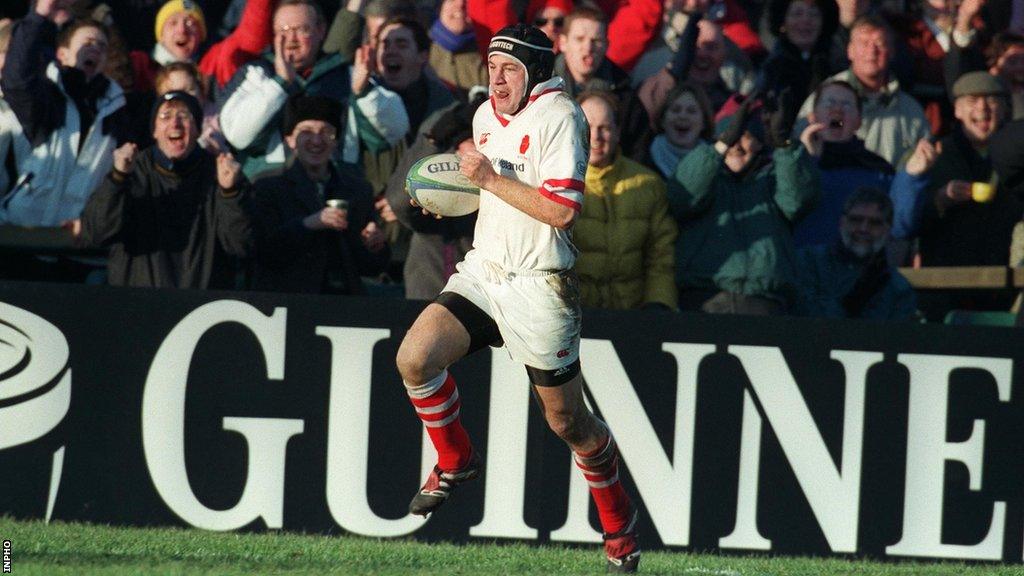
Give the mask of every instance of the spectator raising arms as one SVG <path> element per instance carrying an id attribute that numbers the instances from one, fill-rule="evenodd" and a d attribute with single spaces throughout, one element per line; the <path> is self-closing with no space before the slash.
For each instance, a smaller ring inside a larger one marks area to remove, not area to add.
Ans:
<path id="1" fill-rule="evenodd" d="M 20 124 L 32 151 L 18 160 L 18 182 L 0 208 L 0 222 L 26 226 L 56 226 L 79 216 L 91 192 L 111 169 L 113 151 L 126 137 L 128 119 L 123 110 L 125 102 L 122 88 L 101 73 L 107 54 L 107 35 L 102 24 L 89 20 L 75 20 L 64 27 L 56 38 L 56 62 L 46 62 L 46 54 L 52 54 L 59 0 L 38 0 L 33 12 L 15 24 L 0 83 L 4 97 Z"/>
<path id="2" fill-rule="evenodd" d="M 252 251 L 253 233 L 248 209 L 249 187 L 238 164 L 228 153 L 213 158 L 196 145 L 203 115 L 198 100 L 185 92 L 170 92 L 158 98 L 153 107 L 151 123 L 155 145 L 140 151 L 133 142 L 122 145 L 114 153 L 113 168 L 100 183 L 87 204 L 81 219 L 81 239 L 86 246 L 109 247 L 108 282 L 115 286 L 171 288 L 231 288 L 235 286 L 235 269 L 231 259 L 248 257 Z"/>

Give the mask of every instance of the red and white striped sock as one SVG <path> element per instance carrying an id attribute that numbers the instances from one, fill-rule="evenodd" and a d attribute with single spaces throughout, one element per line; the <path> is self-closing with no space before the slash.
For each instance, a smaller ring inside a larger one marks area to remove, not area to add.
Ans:
<path id="1" fill-rule="evenodd" d="M 419 418 L 423 421 L 432 442 L 438 453 L 438 466 L 445 471 L 456 471 L 466 466 L 471 458 L 472 446 L 467 433 L 461 424 L 460 415 L 461 404 L 457 387 L 451 375 L 445 370 L 432 380 L 420 386 L 415 386 L 405 383 L 407 392 Z"/>
<path id="2" fill-rule="evenodd" d="M 619 479 L 618 468 L 618 452 L 613 437 L 609 434 L 597 450 L 588 453 L 574 452 L 575 463 L 581 470 L 588 483 L 591 494 L 595 502 L 602 527 L 605 534 L 614 534 L 624 529 L 630 521 L 631 503 Z"/>

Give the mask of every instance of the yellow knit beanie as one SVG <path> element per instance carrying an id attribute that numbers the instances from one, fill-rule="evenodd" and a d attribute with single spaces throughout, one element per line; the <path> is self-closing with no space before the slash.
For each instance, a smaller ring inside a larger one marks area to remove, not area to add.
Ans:
<path id="1" fill-rule="evenodd" d="M 155 23 L 155 35 L 157 42 L 160 42 L 163 27 L 167 19 L 179 12 L 184 12 L 192 16 L 198 22 L 200 29 L 200 42 L 204 41 L 206 37 L 206 25 L 203 13 L 199 5 L 195 2 L 191 0 L 170 0 L 163 5 L 156 16 Z"/>

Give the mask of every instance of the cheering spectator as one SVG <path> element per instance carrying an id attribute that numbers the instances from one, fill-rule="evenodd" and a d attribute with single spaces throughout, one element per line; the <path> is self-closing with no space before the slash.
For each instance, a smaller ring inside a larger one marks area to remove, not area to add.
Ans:
<path id="1" fill-rule="evenodd" d="M 914 292 L 908 281 L 887 261 L 885 248 L 893 220 L 893 205 L 886 192 L 873 188 L 860 188 L 846 199 L 839 222 L 839 239 L 830 244 L 810 247 L 799 251 L 797 266 L 799 295 L 795 311 L 799 315 L 836 318 L 866 318 L 884 320 L 892 319 L 899 320 L 914 318 L 916 311 L 916 300 Z"/>
<path id="2" fill-rule="evenodd" d="M 398 17 L 386 21 L 379 31 L 375 50 L 369 45 L 360 48 L 354 65 L 352 90 L 354 95 L 344 141 L 344 159 L 348 162 L 361 164 L 373 188 L 375 196 L 381 195 L 402 154 L 413 141 L 423 120 L 430 114 L 454 102 L 454 98 L 444 85 L 425 73 L 429 56 L 430 40 L 422 25 L 414 18 Z M 399 110 L 393 110 L 390 119 L 392 126 L 374 124 L 371 119 L 382 114 L 377 110 L 381 102 L 394 102 L 397 96 Z"/>
<path id="3" fill-rule="evenodd" d="M 667 182 L 670 208 L 679 223 L 680 233 L 676 248 L 676 279 L 680 289 L 680 309 L 695 311 L 765 315 L 786 313 L 794 294 L 794 257 L 790 228 L 812 209 L 819 195 L 818 173 L 811 159 L 802 146 L 790 147 L 788 136 L 797 103 L 781 98 L 768 117 L 768 126 L 756 115 L 759 109 L 752 98 L 747 98 L 735 112 L 718 122 L 718 140 L 714 145 L 700 144 L 679 163 L 674 177 Z M 767 145 L 776 146 L 773 154 Z"/>
<path id="4" fill-rule="evenodd" d="M 779 92 L 789 87 L 799 102 L 803 102 L 820 83 L 837 71 L 830 68 L 829 53 L 833 35 L 838 25 L 838 9 L 834 0 L 773 0 L 769 5 L 770 30 L 778 38 L 775 46 L 762 66 L 759 84 L 764 90 Z"/>
<path id="5" fill-rule="evenodd" d="M 924 174 L 934 162 L 936 153 L 927 139 L 921 142 L 906 167 L 897 174 L 887 161 L 865 148 L 864 142 L 855 134 L 861 125 L 861 102 L 852 86 L 842 80 L 829 80 L 817 88 L 813 96 L 814 106 L 810 116 L 810 130 L 804 132 L 807 138 L 804 144 L 810 154 L 815 157 L 821 174 L 822 198 L 816 208 L 794 228 L 794 242 L 797 247 L 820 244 L 832 244 L 837 238 L 836 223 L 840 218 L 848 197 L 861 187 L 870 187 L 889 192 L 897 208 L 897 225 L 890 226 L 894 237 L 901 242 L 908 240 L 916 231 L 916 221 L 921 195 L 929 180 Z"/>
<path id="6" fill-rule="evenodd" d="M 1024 118 L 1024 36 L 1006 32 L 996 36 L 989 48 L 989 72 L 1000 77 L 1007 86 L 1011 95 L 1013 120 Z"/>
<path id="7" fill-rule="evenodd" d="M 173 62 L 164 67 L 158 72 L 155 83 L 157 97 L 173 90 L 185 92 L 195 97 L 200 101 L 204 114 L 199 141 L 199 145 L 207 152 L 216 155 L 230 150 L 220 130 L 218 114 L 215 103 L 208 98 L 206 92 L 207 85 L 203 80 L 202 75 L 194 64 L 183 62 Z"/>
<path id="8" fill-rule="evenodd" d="M 113 167 L 92 194 L 81 217 L 81 239 L 86 246 L 109 247 L 108 282 L 115 286 L 173 288 L 235 288 L 235 269 L 231 257 L 244 258 L 252 252 L 253 234 L 247 207 L 249 200 L 249 184 L 242 175 L 239 164 L 228 153 L 213 158 L 196 145 L 203 115 L 198 100 L 183 92 L 169 92 L 158 98 L 154 105 L 151 120 L 155 145 L 140 151 L 133 142 L 122 145 L 113 153 Z"/>
<path id="9" fill-rule="evenodd" d="M 565 24 L 565 19 L 573 9 L 573 0 L 530 0 L 526 12 L 526 23 L 531 24 L 544 32 L 554 45 L 556 55 L 561 49 L 560 43 Z"/>
<path id="10" fill-rule="evenodd" d="M 909 90 L 923 106 L 934 135 L 944 135 L 948 133 L 953 114 L 944 77 L 943 62 L 946 55 L 954 46 L 967 46 L 975 38 L 976 28 L 984 25 L 978 14 L 986 0 L 967 0 L 955 3 L 944 0 L 921 0 L 920 5 L 920 14 L 889 14 L 889 21 L 893 22 L 899 36 L 903 40 L 912 63 L 913 84 Z"/>
<path id="11" fill-rule="evenodd" d="M 1001 80 L 986 72 L 971 72 L 961 77 L 953 86 L 954 110 L 957 121 L 950 135 L 941 140 L 941 152 L 929 174 L 932 194 L 923 207 L 920 229 L 920 248 L 922 265 L 929 266 L 1006 265 L 1012 229 L 1021 216 L 1022 206 L 995 177 L 987 145 L 1008 117 L 1008 92 Z"/>
<path id="12" fill-rule="evenodd" d="M 464 216 L 437 218 L 422 212 L 420 208 L 412 203 L 405 188 L 406 175 L 416 162 L 429 155 L 447 152 L 458 153 L 475 149 L 472 132 L 472 116 L 484 99 L 482 95 L 469 104 L 458 102 L 435 113 L 424 122 L 414 143 L 403 156 L 398 167 L 389 180 L 386 192 L 386 198 L 398 221 L 412 232 L 408 251 L 403 270 L 405 297 L 410 299 L 433 300 L 441 291 L 450 276 L 456 272 L 455 267 L 472 247 L 477 216 L 475 212 Z"/>
<path id="13" fill-rule="evenodd" d="M 327 55 L 320 51 L 325 32 L 325 26 L 320 8 L 311 0 L 282 0 L 274 13 L 273 61 L 264 59 L 253 61 L 240 68 L 224 91 L 219 102 L 221 127 L 225 138 L 236 152 L 246 174 L 251 177 L 263 170 L 282 165 L 285 161 L 285 148 L 279 129 L 283 108 L 288 96 L 300 93 L 313 95 L 326 94 L 346 104 L 351 90 L 350 75 L 339 54 Z"/>
<path id="14" fill-rule="evenodd" d="M 664 182 L 658 175 L 623 155 L 619 149 L 619 127 L 616 120 L 616 100 L 605 91 L 580 94 L 579 101 L 590 127 L 590 152 L 583 207 L 575 225 L 573 239 L 580 252 L 574 267 L 580 279 L 580 294 L 584 306 L 614 309 L 632 309 L 644 307 L 676 309 L 677 295 L 673 276 L 674 246 L 678 233 L 676 223 L 669 214 Z"/>
<path id="15" fill-rule="evenodd" d="M 899 81 L 890 74 L 890 57 L 892 50 L 892 34 L 887 23 L 879 17 L 870 15 L 859 18 L 853 25 L 847 53 L 851 63 L 849 70 L 841 72 L 831 78 L 845 81 L 854 87 L 862 101 L 862 123 L 856 134 L 865 142 L 866 148 L 883 158 L 893 166 L 897 166 L 905 154 L 916 146 L 918 141 L 929 134 L 929 126 L 921 107 L 911 96 L 900 89 Z M 794 127 L 794 136 L 800 135 L 808 124 L 807 119 L 814 105 L 813 97 L 807 97 L 800 111 L 801 121 Z"/>
<path id="16" fill-rule="evenodd" d="M 463 101 L 467 100 L 469 90 L 475 87 L 487 87 L 488 77 L 486 67 L 477 49 L 475 33 L 467 11 L 466 0 L 442 0 L 437 17 L 429 31 L 432 41 L 429 59 L 430 68 L 437 73 L 438 78 Z"/>
<path id="17" fill-rule="evenodd" d="M 0 206 L 0 221 L 23 226 L 56 226 L 79 217 L 89 195 L 110 170 L 113 151 L 126 137 L 128 122 L 123 109 L 125 101 L 121 87 L 101 73 L 106 58 L 107 36 L 102 25 L 90 20 L 76 20 L 65 26 L 57 37 L 56 62 L 46 62 L 44 55 L 51 52 L 59 0 L 39 0 L 33 12 L 15 24 L 0 83 L 5 99 L 19 122 L 33 152 L 18 159 L 18 181 Z"/>
<path id="18" fill-rule="evenodd" d="M 200 50 L 207 37 L 208 28 L 202 8 L 194 0 L 170 0 L 161 7 L 155 18 L 154 33 L 157 41 L 150 54 L 137 49 L 131 53 L 135 92 L 152 92 L 160 68 L 174 62 L 195 62 L 204 76 L 214 79 L 218 87 L 223 87 L 232 77 L 240 66 L 256 58 L 270 44 L 272 0 L 251 0 L 247 2 L 239 26 L 227 37 L 211 46 L 200 59 Z"/>
<path id="19" fill-rule="evenodd" d="M 17 179 L 16 167 L 18 162 L 18 154 L 15 145 L 22 145 L 24 154 L 28 153 L 27 146 L 21 137 L 21 127 L 14 113 L 4 99 L 2 89 L 0 89 L 0 198 L 2 198 Z M 2 72 L 10 40 L 12 20 L 3 18 L 0 22 L 0 86 L 2 86 Z"/>
<path id="20" fill-rule="evenodd" d="M 298 95 L 289 99 L 285 109 L 282 131 L 288 147 L 294 151 L 294 160 L 287 166 L 263 174 L 254 184 L 258 238 L 258 264 L 255 277 L 255 289 L 272 291 L 341 294 L 364 294 L 360 276 L 380 273 L 388 263 L 389 252 L 381 231 L 373 221 L 373 200 L 368 184 L 351 165 L 334 166 L 331 162 L 341 130 L 342 107 L 336 100 L 323 96 Z"/>
<path id="21" fill-rule="evenodd" d="M 561 52 L 555 60 L 554 74 L 563 78 L 566 92 L 574 97 L 585 91 L 604 91 L 614 94 L 622 114 L 622 149 L 626 155 L 633 156 L 637 143 L 645 139 L 650 126 L 646 111 L 632 89 L 629 75 L 605 57 L 608 46 L 607 19 L 600 10 L 589 7 L 578 7 L 567 16 L 560 37 Z"/>
<path id="22" fill-rule="evenodd" d="M 709 102 L 699 86 L 686 82 L 678 83 L 669 93 L 657 117 L 654 138 L 640 153 L 637 158 L 642 163 L 655 170 L 665 179 L 674 177 L 678 163 L 701 142 L 710 143 L 715 128 Z"/>

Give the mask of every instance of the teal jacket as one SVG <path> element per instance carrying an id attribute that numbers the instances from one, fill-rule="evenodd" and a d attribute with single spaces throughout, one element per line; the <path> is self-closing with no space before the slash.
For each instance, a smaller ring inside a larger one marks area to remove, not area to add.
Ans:
<path id="1" fill-rule="evenodd" d="M 679 163 L 667 190 L 670 208 L 681 228 L 676 247 L 676 281 L 680 289 L 722 290 L 750 296 L 759 296 L 790 303 L 794 296 L 795 260 L 791 227 L 814 207 L 820 195 L 819 176 L 816 166 L 802 146 L 774 151 L 772 163 L 738 177 L 725 167 L 722 156 L 709 144 L 700 144 Z"/>

